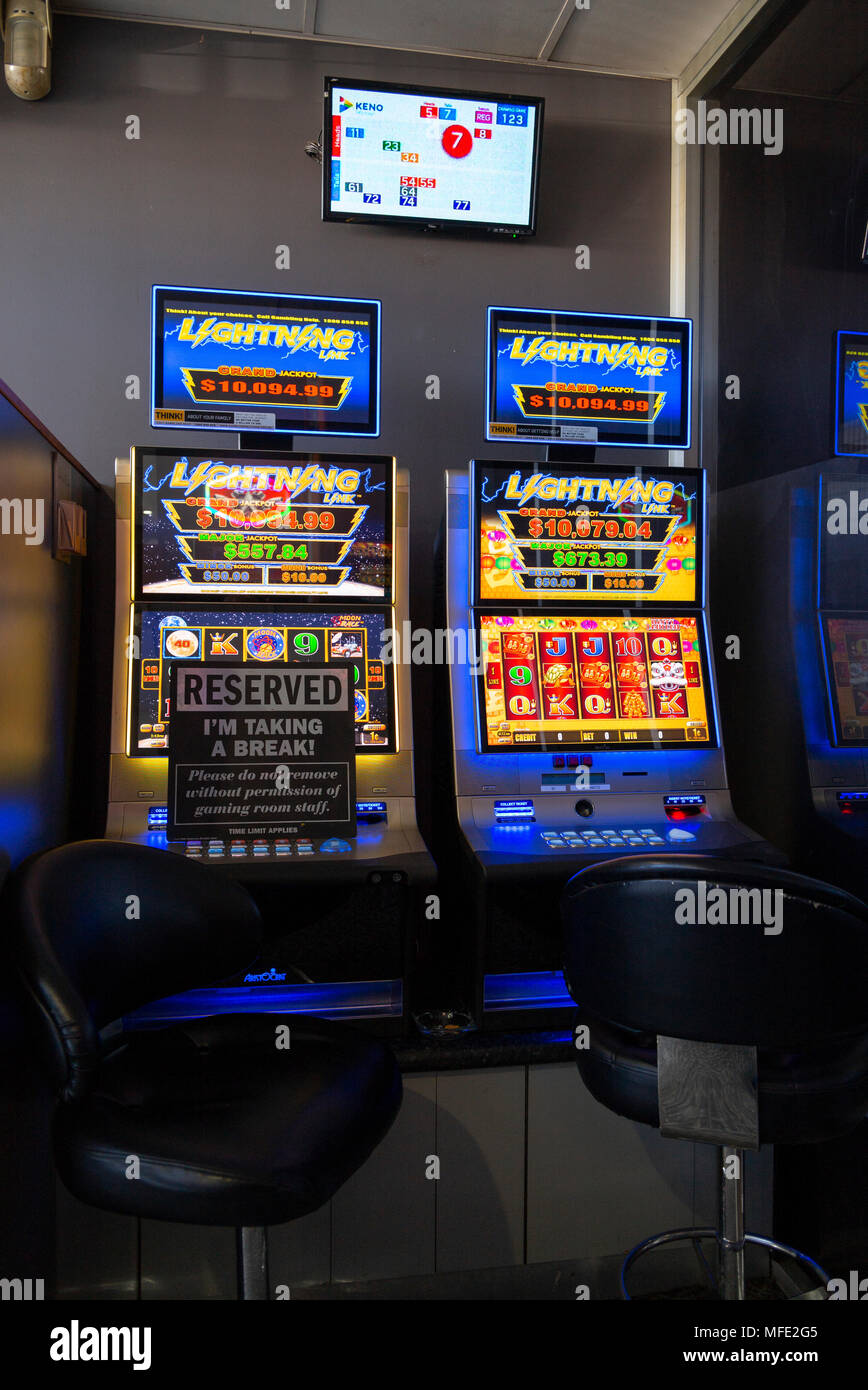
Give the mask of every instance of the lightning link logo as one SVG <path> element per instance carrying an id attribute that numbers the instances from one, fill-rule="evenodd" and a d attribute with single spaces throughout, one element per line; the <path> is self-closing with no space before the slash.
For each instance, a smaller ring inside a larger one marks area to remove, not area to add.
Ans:
<path id="1" fill-rule="evenodd" d="M 321 327 L 315 324 L 291 324 L 254 321 L 232 321 L 210 316 L 199 319 L 198 315 L 191 314 L 184 317 L 178 335 L 179 342 L 189 343 L 195 348 L 211 342 L 230 347 L 263 347 L 286 348 L 289 355 L 301 351 L 317 352 L 321 358 L 339 358 L 345 360 L 355 344 L 355 328 Z"/>
<path id="2" fill-rule="evenodd" d="M 188 474 L 189 460 L 183 459 L 176 462 L 168 482 L 170 488 L 183 490 L 185 496 L 198 489 L 207 487 L 222 490 L 286 492 L 292 501 L 306 491 L 340 495 L 351 501 L 362 486 L 360 470 L 306 465 L 260 468 L 205 460 L 195 465 Z"/>
<path id="3" fill-rule="evenodd" d="M 554 476 L 540 473 L 529 474 L 523 482 L 521 473 L 516 472 L 510 476 L 503 494 L 504 500 L 525 505 L 536 496 L 543 502 L 564 502 L 589 501 L 612 504 L 617 506 L 629 503 L 648 505 L 666 506 L 671 502 L 676 486 L 667 479 L 643 479 L 636 477 L 615 478 Z"/>
<path id="4" fill-rule="evenodd" d="M 665 345 L 639 344 L 633 342 L 609 343 L 602 341 L 572 341 L 538 335 L 528 338 L 522 334 L 515 334 L 508 356 L 512 359 L 521 360 L 526 367 L 539 360 L 556 363 L 607 365 L 618 367 L 645 368 L 640 374 L 651 374 L 667 365 L 669 349 Z"/>

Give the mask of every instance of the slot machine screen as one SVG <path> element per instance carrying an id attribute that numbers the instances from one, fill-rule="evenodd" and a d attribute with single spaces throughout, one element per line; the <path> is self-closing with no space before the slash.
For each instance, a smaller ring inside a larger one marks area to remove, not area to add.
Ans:
<path id="1" fill-rule="evenodd" d="M 544 463 L 506 464 L 475 460 L 472 465 L 474 559 L 474 603 L 578 602 L 696 604 L 702 602 L 702 555 L 704 475 L 701 470 L 642 467 L 550 466 Z"/>
<path id="2" fill-rule="evenodd" d="M 835 455 L 860 456 L 868 455 L 868 332 L 861 333 L 841 331 L 837 334 Z"/>
<path id="3" fill-rule="evenodd" d="M 215 452 L 138 448 L 133 450 L 134 542 L 133 597 L 139 599 L 257 596 L 264 603 L 289 599 L 315 602 L 322 599 L 389 603 L 392 599 L 394 458 L 381 456 L 294 454 L 263 455 L 248 451 Z"/>
<path id="4" fill-rule="evenodd" d="M 834 745 L 847 747 L 868 746 L 868 615 L 833 616 L 826 614 L 821 617 L 821 623 Z"/>
<path id="5" fill-rule="evenodd" d="M 219 608 L 190 610 L 136 605 L 132 615 L 133 650 L 140 654 L 131 664 L 128 751 L 130 756 L 167 756 L 170 735 L 169 664 L 234 658 L 245 662 L 348 661 L 354 662 L 355 740 L 358 754 L 396 752 L 394 668 L 382 660 L 383 632 L 395 623 L 390 610 L 360 614 L 278 609 L 255 611 L 245 607 L 237 610 L 228 604 Z"/>
<path id="6" fill-rule="evenodd" d="M 486 440 L 686 449 L 690 445 L 691 320 L 627 316 L 493 306 L 488 311 Z"/>
<path id="7" fill-rule="evenodd" d="M 476 615 L 482 673 L 479 677 L 479 751 L 619 748 L 664 749 L 716 746 L 704 637 L 698 615 L 590 614 L 573 617 L 515 611 Z"/>
<path id="8" fill-rule="evenodd" d="M 461 227 L 508 235 L 531 235 L 535 230 L 539 154 L 543 109 L 543 99 L 329 78 L 325 90 L 323 157 L 323 219 L 328 220 L 423 224 L 427 227 Z"/>
<path id="9" fill-rule="evenodd" d="M 152 427 L 355 436 L 379 435 L 380 301 L 160 286 L 153 287 L 151 423 Z"/>

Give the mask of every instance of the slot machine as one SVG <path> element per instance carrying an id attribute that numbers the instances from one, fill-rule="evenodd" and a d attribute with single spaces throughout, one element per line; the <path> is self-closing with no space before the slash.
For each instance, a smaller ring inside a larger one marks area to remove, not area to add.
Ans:
<path id="1" fill-rule="evenodd" d="M 728 790 L 718 715 L 706 596 L 707 516 L 703 470 L 596 463 L 594 449 L 550 448 L 551 461 L 511 463 L 476 459 L 467 471 L 447 473 L 446 589 L 448 630 L 468 633 L 468 662 L 449 666 L 458 834 L 474 905 L 471 958 L 464 961 L 464 991 L 481 1026 L 498 1027 L 564 1019 L 571 1004 L 560 973 L 559 892 L 579 868 L 609 856 L 671 852 L 768 859 L 768 847 L 734 816 Z M 577 326 L 524 310 L 504 319 L 490 310 L 489 434 L 510 430 L 515 439 L 583 438 L 604 444 L 625 433 L 638 442 L 635 403 L 659 398 L 658 383 L 615 381 L 611 394 L 595 384 L 604 375 L 592 365 L 595 346 L 625 358 L 625 323 Z M 581 361 L 582 383 L 567 381 L 563 360 Z M 558 423 L 574 409 L 598 419 L 596 424 Z M 647 363 L 647 337 L 636 332 L 637 356 Z M 533 399 L 549 390 L 548 417 Z M 541 358 L 533 378 L 528 346 Z M 506 389 L 495 379 L 506 363 Z M 632 393 L 634 410 L 625 413 L 624 401 Z M 554 394 L 553 374 L 565 376 Z"/>
<path id="2" fill-rule="evenodd" d="M 840 886 L 864 900 L 868 899 L 868 478 L 858 467 L 868 455 L 868 334 L 838 334 L 835 454 L 816 464 L 778 472 L 718 495 L 720 539 L 719 604 L 728 630 L 741 634 L 743 661 L 730 665 L 721 691 L 727 727 L 736 731 L 729 763 L 737 810 L 786 854 L 793 869 Z M 814 1147 L 808 1171 L 800 1149 L 780 1149 L 775 1161 L 779 1214 L 784 1237 L 809 1246 L 827 1266 L 846 1269 L 864 1257 L 868 1228 L 868 1190 L 864 1181 L 868 1120 L 852 1136 Z M 745 580 L 745 557 L 749 557 L 749 593 Z"/>
<path id="3" fill-rule="evenodd" d="M 383 635 L 407 618 L 408 481 L 389 457 L 147 448 L 135 448 L 116 464 L 117 547 L 116 650 L 107 836 L 151 845 L 201 861 L 241 879 L 259 901 L 269 936 L 261 959 L 241 978 L 213 991 L 162 1004 L 143 1019 L 183 1017 L 191 1009 L 318 1009 L 373 1020 L 390 1032 L 405 1020 L 414 923 L 423 915 L 419 900 L 431 888 L 435 870 L 415 824 L 409 668 L 382 660 Z M 246 663 L 350 660 L 354 673 L 357 834 L 352 840 L 323 836 L 166 840 L 167 753 L 173 723 L 167 688 L 170 666 L 229 657 Z"/>
<path id="4" fill-rule="evenodd" d="M 868 896 L 868 871 L 864 851 L 868 841 L 868 478 L 858 471 L 858 458 L 868 456 L 868 335 L 838 334 L 836 454 L 820 463 L 774 474 L 720 494 L 718 503 L 721 526 L 721 601 L 730 631 L 741 632 L 749 663 L 750 698 L 747 716 L 738 666 L 728 673 L 723 693 L 726 717 L 741 723 L 731 762 L 734 794 L 752 824 L 787 853 L 795 869 L 835 882 L 862 897 Z M 750 555 L 750 602 L 745 601 L 743 555 Z"/>

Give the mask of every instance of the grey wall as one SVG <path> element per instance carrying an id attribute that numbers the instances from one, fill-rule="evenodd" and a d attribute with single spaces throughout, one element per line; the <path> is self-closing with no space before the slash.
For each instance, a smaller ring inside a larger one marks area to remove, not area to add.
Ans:
<path id="1" fill-rule="evenodd" d="M 432 545 L 442 512 L 442 473 L 476 454 L 497 458 L 500 448 L 482 443 L 485 305 L 498 302 L 646 313 L 668 310 L 669 182 L 669 88 L 665 82 L 594 76 L 277 39 L 238 38 L 195 31 L 60 16 L 56 23 L 54 93 L 41 103 L 25 104 L 0 88 L 0 284 L 0 371 L 101 481 L 111 482 L 114 454 L 150 440 L 196 444 L 208 436 L 151 431 L 147 426 L 150 288 L 152 282 L 379 297 L 383 302 L 383 406 L 381 439 L 360 444 L 363 450 L 394 452 L 412 475 L 412 610 L 416 623 L 432 622 Z M 302 149 L 320 130 L 322 78 L 328 74 L 538 94 L 547 101 L 538 236 L 526 242 L 501 242 L 390 228 L 321 223 L 319 168 Z M 415 671 L 417 731 L 429 726 L 429 673 Z M 134 372 L 142 381 L 142 400 L 125 399 L 124 378 Z M 590 245 L 591 270 L 576 271 L 573 247 Z M 124 121 L 130 113 L 141 117 L 141 140 L 127 141 Z M 291 270 L 275 270 L 274 247 L 289 244 Z M 441 399 L 426 401 L 425 378 L 440 375 Z"/>

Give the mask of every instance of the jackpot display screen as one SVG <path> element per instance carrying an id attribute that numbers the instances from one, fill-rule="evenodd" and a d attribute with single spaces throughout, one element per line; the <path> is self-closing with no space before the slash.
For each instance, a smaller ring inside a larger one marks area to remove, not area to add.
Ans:
<path id="1" fill-rule="evenodd" d="M 261 455 L 250 451 L 209 452 L 140 448 L 133 449 L 134 541 L 133 596 L 142 600 L 168 594 L 189 598 L 205 595 L 257 595 L 270 602 L 291 596 L 305 600 L 346 598 L 388 603 L 392 598 L 394 458 L 381 456 L 294 454 Z"/>
<path id="2" fill-rule="evenodd" d="M 379 432 L 380 301 L 157 286 L 153 287 L 151 423 L 154 427 L 357 436 L 376 436 Z"/>
<path id="3" fill-rule="evenodd" d="M 868 332 L 842 332 L 837 334 L 835 454 L 847 456 L 868 455 Z"/>
<path id="4" fill-rule="evenodd" d="M 699 603 L 702 595 L 701 552 L 704 476 L 701 470 L 603 467 L 550 467 L 545 464 L 506 464 L 475 460 L 472 465 L 475 603 L 552 602 Z"/>
<path id="5" fill-rule="evenodd" d="M 191 663 L 231 658 L 249 662 L 351 661 L 354 665 L 355 739 L 358 753 L 395 753 L 395 704 L 393 667 L 382 660 L 383 632 L 395 624 L 390 610 L 358 614 L 276 609 L 256 611 L 230 608 L 175 611 L 136 605 L 133 614 L 133 650 L 140 654 L 131 664 L 128 749 L 131 756 L 166 756 L 170 737 L 169 670 L 171 663 Z"/>
<path id="6" fill-rule="evenodd" d="M 684 319 L 640 317 L 493 306 L 488 311 L 486 439 L 533 443 L 554 442 L 629 447 L 688 448 L 690 441 L 691 320 Z"/>
<path id="7" fill-rule="evenodd" d="M 543 107 L 542 99 L 328 78 L 326 84 L 323 149 L 323 217 L 328 220 L 397 222 L 468 227 L 512 235 L 531 234 L 535 229 L 537 180 Z"/>
<path id="8" fill-rule="evenodd" d="M 834 737 L 833 742 L 838 746 L 868 746 L 868 613 L 844 617 L 825 614 L 821 620 Z"/>
<path id="9" fill-rule="evenodd" d="M 697 615 L 654 616 L 597 614 L 573 617 L 515 612 L 477 615 L 482 672 L 479 678 L 480 751 L 528 749 L 586 749 L 594 747 L 659 748 L 716 746 L 702 633 Z"/>

